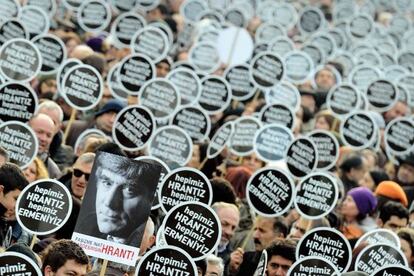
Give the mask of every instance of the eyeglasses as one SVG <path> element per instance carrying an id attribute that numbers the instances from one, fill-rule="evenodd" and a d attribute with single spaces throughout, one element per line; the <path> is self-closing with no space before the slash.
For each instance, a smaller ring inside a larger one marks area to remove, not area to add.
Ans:
<path id="1" fill-rule="evenodd" d="M 87 182 L 88 180 L 90 175 L 89 173 L 85 173 L 82 171 L 78 169 L 73 169 L 73 174 L 74 176 L 79 178 L 80 177 L 83 175 L 85 175 L 85 178 Z"/>

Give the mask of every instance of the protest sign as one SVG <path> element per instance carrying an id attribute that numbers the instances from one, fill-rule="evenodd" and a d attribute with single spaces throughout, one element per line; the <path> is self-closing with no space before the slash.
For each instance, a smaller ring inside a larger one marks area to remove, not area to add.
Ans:
<path id="1" fill-rule="evenodd" d="M 191 202 L 184 202 L 172 208 L 167 214 L 163 223 L 165 240 L 168 245 L 179 247 L 185 251 L 196 261 L 203 259 L 216 250 L 221 238 L 221 223 L 216 213 L 206 204 L 199 202 L 189 201 Z"/>
<path id="2" fill-rule="evenodd" d="M 281 37 L 277 37 L 269 41 L 268 46 L 268 50 L 277 54 L 281 56 L 283 56 L 287 53 L 294 50 L 295 48 L 294 44 L 291 39 L 286 36 L 279 36 Z"/>
<path id="3" fill-rule="evenodd" d="M 316 168 L 318 161 L 318 157 L 317 146 L 313 141 L 305 137 L 301 137 L 303 138 L 298 138 L 291 142 L 286 152 L 285 157 L 286 162 L 288 171 L 295 177 L 300 178 L 310 174 Z"/>
<path id="4" fill-rule="evenodd" d="M 231 88 L 228 82 L 222 77 L 209 75 L 201 79 L 202 88 L 200 97 L 198 99 L 198 104 L 210 115 L 216 114 L 225 110 L 229 105 L 232 97 L 232 93 Z"/>
<path id="5" fill-rule="evenodd" d="M 98 105 L 102 97 L 103 93 L 103 83 L 101 74 L 93 67 L 89 65 L 81 64 L 73 67 L 68 70 L 63 79 L 62 86 L 62 95 L 65 100 L 72 108 L 83 111 L 91 109 Z"/>
<path id="6" fill-rule="evenodd" d="M 27 256 L 21 253 L 17 252 L 5 252 L 0 255 L 0 274 L 5 276 L 8 275 L 13 276 L 11 275 L 39 276 L 43 275 L 37 263 Z"/>
<path id="7" fill-rule="evenodd" d="M 254 142 L 255 136 L 258 131 L 262 126 L 261 121 L 256 118 L 252 116 L 242 116 L 234 121 L 234 133 L 230 140 L 230 151 L 234 154 L 241 156 L 246 156 L 254 152 Z"/>
<path id="8" fill-rule="evenodd" d="M 355 85 L 361 91 L 365 91 L 372 82 L 382 77 L 382 75 L 381 71 L 377 68 L 372 66 L 362 64 L 354 67 L 350 73 L 349 72 L 348 80 L 351 84 Z"/>
<path id="9" fill-rule="evenodd" d="M 0 0 L 0 7 L 1 5 L 2 9 L 0 9 L 0 22 L 1 22 L 5 21 L 14 17 L 18 17 L 21 11 L 21 6 L 19 1 L 17 0 Z"/>
<path id="10" fill-rule="evenodd" d="M 25 27 L 22 23 L 21 21 L 12 18 L 12 19 L 5 20 L 4 22 L 0 24 L 0 46 L 4 44 L 6 42 L 12 39 L 17 38 L 28 39 L 29 37 L 28 33 Z"/>
<path id="11" fill-rule="evenodd" d="M 398 64 L 409 70 L 411 72 L 413 72 L 414 70 L 414 51 L 410 50 L 404 50 L 400 52 L 397 58 Z"/>
<path id="12" fill-rule="evenodd" d="M 260 24 L 255 33 L 255 43 L 259 44 L 260 43 L 264 43 L 268 44 L 270 41 L 276 37 L 281 37 L 286 36 L 286 32 L 284 28 L 279 24 L 273 21 L 269 21 L 271 22 L 264 22 Z"/>
<path id="13" fill-rule="evenodd" d="M 119 80 L 119 76 L 120 64 L 114 64 L 116 65 L 112 66 L 107 75 L 106 80 L 107 85 L 113 97 L 122 101 L 123 101 L 127 100 L 128 96 L 128 94 L 125 90 L 121 85 Z"/>
<path id="14" fill-rule="evenodd" d="M 198 72 L 205 74 L 210 74 L 216 71 L 220 66 L 220 57 L 215 44 L 208 42 L 198 42 L 194 44 L 191 48 L 189 52 L 189 56 L 188 58 L 190 63 L 196 70 Z"/>
<path id="15" fill-rule="evenodd" d="M 148 108 L 138 105 L 130 105 L 125 108 L 118 113 L 115 119 L 114 126 L 112 130 L 112 136 L 115 142 L 123 149 L 129 151 L 136 151 L 142 149 L 149 141 L 154 131 L 155 127 L 155 121 L 151 112 Z"/>
<path id="16" fill-rule="evenodd" d="M 259 117 L 260 119 L 265 125 L 268 124 L 276 123 L 286 127 L 292 130 L 293 129 L 295 125 L 295 121 L 296 117 L 294 111 L 289 107 L 284 104 L 280 103 L 275 103 L 273 104 L 269 104 L 263 107 L 260 112 Z"/>
<path id="17" fill-rule="evenodd" d="M 211 140 L 208 144 L 207 153 L 207 158 L 212 159 L 210 158 L 214 158 L 219 155 L 229 142 L 230 137 L 233 135 L 234 129 L 234 124 L 231 120 L 230 122 L 227 122 L 220 127 L 215 133 Z"/>
<path id="18" fill-rule="evenodd" d="M 316 32 L 322 29 L 325 25 L 326 24 L 324 15 L 320 9 L 316 7 L 307 7 L 303 9 L 302 10 L 299 15 L 298 26 L 299 31 L 304 34 L 311 34 Z"/>
<path id="19" fill-rule="evenodd" d="M 56 0 L 27 0 L 26 5 L 30 5 L 39 7 L 40 8 L 46 12 L 46 14 L 48 14 L 50 18 L 53 18 L 55 16 L 57 9 L 57 5 L 58 7 Z"/>
<path id="20" fill-rule="evenodd" d="M 56 79 L 58 91 L 62 91 L 63 89 L 62 84 L 63 86 L 63 79 L 66 74 L 69 70 L 70 69 L 75 66 L 78 65 L 82 64 L 83 63 L 79 60 L 74 58 L 70 58 L 68 59 L 62 63 L 57 72 Z"/>
<path id="21" fill-rule="evenodd" d="M 346 115 L 354 111 L 359 107 L 361 100 L 360 93 L 356 86 L 346 83 L 341 83 L 343 84 L 338 84 L 334 86 L 330 89 L 326 98 L 326 104 L 328 109 L 334 114 L 341 117 Z"/>
<path id="22" fill-rule="evenodd" d="M 341 122 L 340 131 L 340 137 L 344 144 L 351 147 L 355 150 L 359 150 L 370 147 L 374 143 L 378 129 L 378 128 L 375 122 L 369 114 L 361 111 L 357 111 L 350 114 Z"/>
<path id="23" fill-rule="evenodd" d="M 295 206 L 300 215 L 308 219 L 314 220 L 325 216 L 332 211 L 336 204 L 338 199 L 338 186 L 334 178 L 326 173 L 319 172 L 315 173 L 312 173 L 301 180 L 297 188 L 295 200 Z"/>
<path id="24" fill-rule="evenodd" d="M 262 89 L 265 89 L 273 87 L 281 81 L 284 77 L 286 73 L 286 67 L 281 57 L 271 52 L 265 51 L 257 54 L 253 59 L 250 64 L 250 77 L 252 82 Z"/>
<path id="25" fill-rule="evenodd" d="M 337 47 L 334 38 L 327 32 L 322 32 L 322 31 L 314 34 L 310 37 L 308 43 L 316 46 L 324 52 L 325 59 L 329 59 L 333 57 L 337 49 Z"/>
<path id="26" fill-rule="evenodd" d="M 89 0 L 87 1 L 83 1 L 77 12 L 77 21 L 80 27 L 86 32 L 90 32 L 96 34 L 105 30 L 108 26 L 111 21 L 112 14 L 110 7 L 106 1 L 102 0 Z"/>
<path id="27" fill-rule="evenodd" d="M 38 149 L 38 142 L 37 137 L 32 129 L 28 125 L 21 122 L 15 121 L 8 121 L 0 124 L 0 146 L 6 150 L 9 156 L 10 162 L 14 163 L 22 169 L 26 168 L 34 159 L 37 155 Z"/>
<path id="28" fill-rule="evenodd" d="M 339 50 L 343 50 L 346 48 L 347 40 L 346 32 L 343 30 L 335 27 L 329 30 L 328 31 L 328 32 L 334 40 L 337 48 L 337 52 Z"/>
<path id="29" fill-rule="evenodd" d="M 246 198 L 249 205 L 256 213 L 266 217 L 275 217 L 283 215 L 290 207 L 292 205 L 295 194 L 295 189 L 293 180 L 289 177 L 287 173 L 281 170 L 274 168 L 262 168 L 254 173 L 249 180 L 246 187 Z"/>
<path id="30" fill-rule="evenodd" d="M 267 265 L 268 257 L 266 249 L 265 248 L 262 252 L 261 256 L 259 260 L 259 262 L 255 271 L 253 275 L 254 276 L 264 276 L 266 275 L 266 271 Z"/>
<path id="31" fill-rule="evenodd" d="M 338 140 L 331 132 L 323 130 L 315 130 L 306 135 L 316 144 L 318 154 L 318 158 L 317 169 L 322 170 L 329 170 L 334 167 L 339 157 L 339 144 Z"/>
<path id="32" fill-rule="evenodd" d="M 265 90 L 265 99 L 267 104 L 278 103 L 283 103 L 292 108 L 296 112 L 300 107 L 301 97 L 299 92 L 296 86 L 286 81 L 282 81 L 272 88 Z"/>
<path id="33" fill-rule="evenodd" d="M 138 30 L 134 35 L 131 41 L 130 47 L 134 53 L 143 54 L 147 55 L 155 64 L 162 60 L 166 57 L 169 50 L 169 46 L 170 44 L 167 36 L 161 29 L 154 26 L 147 26 Z"/>
<path id="34" fill-rule="evenodd" d="M 325 227 L 319 227 L 306 232 L 305 235 L 300 240 L 296 248 L 296 259 L 301 259 L 310 256 L 317 256 L 327 260 L 337 267 L 338 270 L 342 273 L 347 272 L 351 264 L 352 256 L 352 250 L 349 242 L 345 236 L 339 231 L 333 228 Z"/>
<path id="35" fill-rule="evenodd" d="M 146 25 L 146 21 L 144 17 L 139 14 L 135 12 L 123 12 L 118 16 L 112 24 L 111 29 L 111 35 L 113 36 L 116 47 L 122 48 L 129 47 L 131 44 L 132 39 L 136 32 L 141 29 Z M 116 7 L 117 2 L 118 3 L 122 1 L 113 1 L 115 5 L 112 7 Z"/>
<path id="36" fill-rule="evenodd" d="M 410 73 L 410 74 L 402 76 L 403 77 L 398 78 L 396 82 L 407 89 L 409 92 L 409 97 L 410 101 L 408 103 L 410 107 L 413 107 L 414 105 L 414 94 L 413 90 L 414 86 L 414 74 L 412 73 Z"/>
<path id="37" fill-rule="evenodd" d="M 148 81 L 155 78 L 156 74 L 156 70 L 154 64 L 149 57 L 141 54 L 133 54 L 124 58 L 121 62 L 120 68 L 118 72 L 119 75 L 118 78 L 122 87 L 124 88 L 126 92 L 132 95 L 138 95 L 140 88 Z"/>
<path id="38" fill-rule="evenodd" d="M 96 156 L 86 190 L 82 205 L 72 237 L 73 241 L 80 245 L 88 255 L 128 265 L 134 266 L 139 256 L 139 248 L 144 234 L 145 228 L 160 175 L 161 167 L 155 164 L 134 160 L 121 156 L 99 151 Z"/>
<path id="39" fill-rule="evenodd" d="M 156 157 L 162 160 L 167 164 L 170 169 L 175 169 L 179 167 L 184 166 L 190 161 L 192 153 L 192 142 L 191 138 L 185 131 L 180 128 L 176 126 L 165 126 L 157 129 L 152 138 L 149 145 L 149 155 Z"/>
<path id="40" fill-rule="evenodd" d="M 72 11 L 77 12 L 77 11 L 81 5 L 84 1 L 82 0 L 62 0 L 63 5 L 68 9 Z"/>
<path id="41" fill-rule="evenodd" d="M 150 156 L 141 156 L 134 159 L 135 160 L 139 161 L 140 160 L 144 161 L 148 163 L 159 165 L 161 167 L 161 171 L 157 186 L 157 187 L 152 205 L 151 210 L 153 210 L 157 209 L 161 207 L 161 205 L 159 201 L 159 194 L 163 180 L 165 177 L 170 171 L 169 167 L 163 161 L 158 158 Z"/>
<path id="42" fill-rule="evenodd" d="M 160 4 L 160 0 L 137 0 L 136 2 L 138 9 L 141 9 L 145 11 L 149 11 L 154 9 L 155 8 Z"/>
<path id="43" fill-rule="evenodd" d="M 180 6 L 180 14 L 183 16 L 185 21 L 191 23 L 196 23 L 198 20 L 199 16 L 204 10 L 208 9 L 208 5 L 206 1 L 202 0 L 185 0 Z"/>
<path id="44" fill-rule="evenodd" d="M 50 24 L 49 17 L 44 10 L 36 6 L 32 6 L 26 5 L 21 10 L 20 18 L 19 18 L 25 27 L 29 34 L 30 38 L 34 37 L 41 34 L 46 34 L 49 30 Z"/>
<path id="45" fill-rule="evenodd" d="M 372 18 L 369 14 L 363 13 L 358 13 L 353 16 L 349 21 L 347 25 L 347 29 L 346 30 L 349 36 L 352 38 L 360 40 L 367 38 L 374 30 L 374 23 Z"/>
<path id="46" fill-rule="evenodd" d="M 102 131 L 98 129 L 92 128 L 91 129 L 87 129 L 82 132 L 77 138 L 74 147 L 74 151 L 78 156 L 78 154 L 81 150 L 85 149 L 86 144 L 86 139 L 91 136 L 94 136 L 96 139 L 101 138 L 107 139 L 107 135 Z"/>
<path id="47" fill-rule="evenodd" d="M 180 105 L 180 96 L 178 90 L 172 82 L 164 78 L 156 78 L 145 83 L 141 88 L 139 92 L 138 100 L 140 104 L 148 108 L 152 113 L 155 119 L 158 120 L 166 119 L 172 116 L 177 109 Z"/>
<path id="48" fill-rule="evenodd" d="M 232 67 L 228 67 L 224 73 L 224 77 L 230 85 L 232 94 L 232 98 L 239 101 L 243 101 L 248 99 L 252 97 L 256 90 L 253 83 L 249 78 L 249 66 L 246 64 L 239 64 L 241 65 L 236 65 Z"/>
<path id="49" fill-rule="evenodd" d="M 380 229 L 375 229 L 365 233 L 364 235 L 359 238 L 354 247 L 355 248 L 361 244 L 362 243 L 366 243 L 369 245 L 379 244 L 379 243 L 383 244 L 387 244 L 396 248 L 400 248 L 401 246 L 400 240 L 398 236 L 392 231 L 387 229 L 379 228 Z"/>
<path id="50" fill-rule="evenodd" d="M 388 150 L 397 155 L 401 155 L 406 154 L 412 151 L 414 147 L 414 123 L 411 119 L 403 117 L 398 117 L 393 120 L 387 124 L 384 134 L 384 141 L 386 146 Z"/>
<path id="51" fill-rule="evenodd" d="M 1 46 L 0 51 L 0 72 L 7 80 L 23 82 L 28 82 L 35 78 L 40 71 L 42 63 L 40 51 L 37 48 L 32 42 L 25 39 L 17 38 L 8 41 Z"/>
<path id="52" fill-rule="evenodd" d="M 68 220 L 72 210 L 72 198 L 68 188 L 58 181 L 53 179 L 42 179 L 31 183 L 23 189 L 18 198 L 16 204 L 16 218 L 20 226 L 26 231 L 35 235 L 47 235 L 53 233 L 62 227 L 66 222 Z"/>
<path id="53" fill-rule="evenodd" d="M 224 10 L 224 20 L 232 25 L 236 27 L 245 28 L 248 22 L 245 14 L 242 8 L 233 5 Z"/>
<path id="54" fill-rule="evenodd" d="M 295 51 L 288 52 L 284 56 L 284 60 L 286 68 L 286 79 L 290 82 L 295 84 L 299 84 L 303 83 L 310 78 L 313 73 L 315 67 L 312 59 L 306 52 L 293 50 Z"/>
<path id="55" fill-rule="evenodd" d="M 401 275 L 408 276 L 414 276 L 414 271 L 406 267 L 399 265 L 387 265 L 389 266 L 382 267 L 375 271 L 370 275 L 375 276 L 397 276 Z"/>
<path id="56" fill-rule="evenodd" d="M 229 27 L 220 31 L 217 40 L 216 45 L 217 49 L 220 59 L 221 63 L 226 64 L 230 67 L 236 65 L 245 64 L 251 57 L 253 52 L 253 48 L 254 44 L 251 36 L 246 29 L 238 27 Z"/>
<path id="57" fill-rule="evenodd" d="M 181 105 L 185 106 L 186 105 L 191 105 L 198 101 L 201 94 L 202 85 L 200 79 L 196 73 L 192 70 L 184 67 L 179 67 L 170 71 L 166 77 L 170 81 L 175 85 L 178 90 L 181 97 Z"/>
<path id="58" fill-rule="evenodd" d="M 201 202 L 205 204 L 210 205 L 212 201 L 212 189 L 211 184 L 207 177 L 200 171 L 189 167 L 175 169 L 167 174 L 162 182 L 159 194 L 159 201 L 164 212 L 167 213 L 175 206 L 183 202 L 194 201 Z"/>
<path id="59" fill-rule="evenodd" d="M 398 265 L 407 266 L 407 261 L 404 254 L 399 250 L 389 245 L 379 243 L 381 244 L 376 244 L 370 245 L 366 247 L 360 252 L 356 258 L 355 265 L 355 270 L 364 272 L 371 275 L 375 271 L 385 266 L 390 265 Z"/>
<path id="60" fill-rule="evenodd" d="M 133 11 L 137 9 L 137 0 L 109 0 L 111 1 L 107 1 L 110 3 L 111 7 L 115 12 L 116 13 L 120 14 L 119 15 L 118 17 L 125 13 Z"/>
<path id="61" fill-rule="evenodd" d="M 171 124 L 180 127 L 189 134 L 193 141 L 205 141 L 208 137 L 210 133 L 211 125 L 211 120 L 205 111 L 198 107 L 186 106 L 188 107 L 183 107 L 178 110 L 173 116 L 171 120 Z"/>
<path id="62" fill-rule="evenodd" d="M 175 275 L 198 276 L 196 266 L 190 255 L 185 251 L 177 247 L 171 246 L 161 246 L 153 249 L 143 256 L 143 257 L 139 262 L 134 276 L 149 276 L 161 274 L 166 275 L 170 274 Z"/>
<path id="63" fill-rule="evenodd" d="M 341 275 L 336 266 L 329 261 L 321 257 L 311 256 L 301 259 L 297 260 L 288 270 L 287 275 L 298 276 L 312 275 L 316 276 L 339 276 Z"/>
<path id="64" fill-rule="evenodd" d="M 25 85 L 21 83 L 8 82 L 0 86 L 0 122 L 6 122 L 14 120 L 22 122 L 28 122 L 35 113 L 37 111 L 38 103 L 37 95 L 30 86 Z"/>
<path id="65" fill-rule="evenodd" d="M 42 66 L 40 72 L 44 74 L 52 74 L 56 73 L 59 68 L 65 60 L 67 56 L 66 46 L 60 38 L 54 35 L 47 34 L 45 35 L 39 35 L 32 39 L 32 41 L 39 50 L 42 58 Z"/>
<path id="66" fill-rule="evenodd" d="M 286 127 L 279 124 L 269 124 L 265 125 L 258 130 L 254 139 L 253 146 L 255 152 L 261 160 L 268 162 L 281 160 L 285 157 L 285 153 L 289 145 L 294 138 L 292 131 Z"/>

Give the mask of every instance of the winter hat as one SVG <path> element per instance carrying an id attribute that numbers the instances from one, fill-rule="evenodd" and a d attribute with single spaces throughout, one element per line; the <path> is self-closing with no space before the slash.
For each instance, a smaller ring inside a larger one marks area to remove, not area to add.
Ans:
<path id="1" fill-rule="evenodd" d="M 397 183 L 393 181 L 382 181 L 377 187 L 375 191 L 375 195 L 378 196 L 382 196 L 398 201 L 406 207 L 408 207 L 408 200 L 406 195 L 402 187 Z"/>
<path id="2" fill-rule="evenodd" d="M 95 118 L 105 113 L 107 113 L 113 111 L 117 113 L 123 109 L 125 106 L 126 108 L 126 104 L 116 99 L 111 99 L 97 112 L 95 114 Z"/>
<path id="3" fill-rule="evenodd" d="M 374 211 L 377 205 L 377 199 L 373 193 L 372 192 L 372 191 L 365 187 L 358 187 L 350 190 L 348 193 L 353 199 L 355 202 L 359 211 L 360 215 L 364 216 Z"/>

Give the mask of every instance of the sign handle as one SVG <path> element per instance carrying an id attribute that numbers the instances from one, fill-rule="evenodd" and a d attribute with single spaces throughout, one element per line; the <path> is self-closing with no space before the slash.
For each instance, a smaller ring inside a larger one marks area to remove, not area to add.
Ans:
<path id="1" fill-rule="evenodd" d="M 108 262 L 109 261 L 105 259 L 102 264 L 99 276 L 104 276 L 107 268 Z"/>
<path id="2" fill-rule="evenodd" d="M 37 236 L 35 235 L 34 234 L 30 245 L 30 249 L 34 249 L 33 248 L 37 241 Z"/>
<path id="3" fill-rule="evenodd" d="M 208 160 L 208 159 L 207 155 L 203 160 L 198 167 L 198 170 L 201 170 L 204 166 Z"/>
<path id="4" fill-rule="evenodd" d="M 226 66 L 228 66 L 233 58 L 234 51 L 237 43 L 236 43 L 238 39 L 239 36 L 240 28 L 237 28 L 237 31 L 231 46 L 231 48 L 228 58 Z"/>
<path id="5" fill-rule="evenodd" d="M 242 244 L 241 247 L 244 250 L 246 248 L 247 244 L 252 237 L 253 236 L 254 228 L 254 223 L 248 233 L 244 239 Z"/>
<path id="6" fill-rule="evenodd" d="M 62 143 L 65 145 L 66 145 L 67 136 L 68 136 L 70 130 L 72 125 L 75 120 L 77 111 L 76 109 L 72 108 L 72 110 L 70 118 L 65 130 Z"/>

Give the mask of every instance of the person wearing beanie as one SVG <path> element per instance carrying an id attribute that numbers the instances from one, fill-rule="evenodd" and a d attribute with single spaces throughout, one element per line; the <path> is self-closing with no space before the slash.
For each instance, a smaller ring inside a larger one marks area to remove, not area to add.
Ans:
<path id="1" fill-rule="evenodd" d="M 365 232 L 376 228 L 376 223 L 371 217 L 367 216 L 372 213 L 376 210 L 377 200 L 375 196 L 372 191 L 365 187 L 357 187 L 352 189 L 348 192 L 346 197 L 341 206 L 340 213 L 342 214 L 344 222 L 342 229 L 343 234 L 349 239 L 356 239 L 360 237 Z"/>
<path id="2" fill-rule="evenodd" d="M 363 178 L 359 180 L 358 185 L 362 187 L 366 187 L 372 191 L 375 191 L 377 187 L 381 182 L 389 180 L 389 176 L 383 171 L 379 170 L 372 170 L 365 173 Z"/>
<path id="3" fill-rule="evenodd" d="M 377 187 L 375 190 L 375 194 L 378 200 L 378 209 L 379 209 L 387 202 L 391 200 L 393 201 L 400 202 L 403 206 L 407 208 L 408 206 L 408 200 L 406 195 L 402 187 L 397 183 L 393 181 L 382 181 Z"/>

